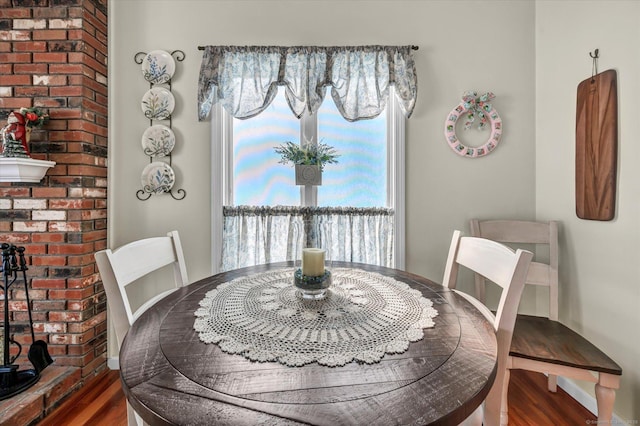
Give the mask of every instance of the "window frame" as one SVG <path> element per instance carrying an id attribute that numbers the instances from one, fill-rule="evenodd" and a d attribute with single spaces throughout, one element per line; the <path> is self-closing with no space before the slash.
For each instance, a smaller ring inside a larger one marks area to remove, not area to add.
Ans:
<path id="1" fill-rule="evenodd" d="M 211 227 L 211 247 L 212 259 L 221 259 L 222 251 L 223 225 L 224 221 L 222 210 L 224 205 L 231 205 L 233 201 L 233 117 L 217 103 L 211 109 Z M 387 120 L 387 205 L 394 209 L 394 245 L 393 249 L 394 269 L 404 269 L 405 265 L 405 137 L 406 119 L 397 100 L 393 85 L 389 89 L 386 112 Z M 301 117 L 300 140 L 310 140 L 317 132 L 317 114 Z M 300 187 L 301 195 L 301 206 L 313 206 L 317 204 L 317 187 L 309 185 Z M 219 262 L 212 261 L 212 274 L 219 273 Z"/>

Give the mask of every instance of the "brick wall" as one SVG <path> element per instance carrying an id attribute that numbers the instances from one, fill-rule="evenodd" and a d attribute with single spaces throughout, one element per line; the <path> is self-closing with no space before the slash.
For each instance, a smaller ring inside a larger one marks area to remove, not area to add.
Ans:
<path id="1" fill-rule="evenodd" d="M 0 125 L 4 125 L 9 113 L 22 107 L 39 106 L 50 114 L 50 120 L 42 129 L 33 131 L 30 149 L 33 157 L 57 162 L 40 184 L 0 183 L 0 241 L 25 246 L 29 265 L 30 292 L 37 339 L 45 340 L 57 365 L 78 366 L 86 377 L 106 368 L 106 301 L 93 256 L 94 252 L 106 247 L 107 135 L 107 0 L 0 0 Z M 24 289 L 12 288 L 10 292 L 12 319 L 26 332 L 28 321 Z M 17 340 L 30 344 L 30 334 L 23 333 Z"/>

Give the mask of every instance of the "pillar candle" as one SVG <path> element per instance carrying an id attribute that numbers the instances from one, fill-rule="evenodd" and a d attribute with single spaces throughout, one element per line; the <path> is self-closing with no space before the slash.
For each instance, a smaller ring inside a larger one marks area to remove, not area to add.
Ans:
<path id="1" fill-rule="evenodd" d="M 325 250 L 316 248 L 306 248 L 302 250 L 302 274 L 308 276 L 322 276 L 325 271 L 324 267 L 325 259 Z"/>

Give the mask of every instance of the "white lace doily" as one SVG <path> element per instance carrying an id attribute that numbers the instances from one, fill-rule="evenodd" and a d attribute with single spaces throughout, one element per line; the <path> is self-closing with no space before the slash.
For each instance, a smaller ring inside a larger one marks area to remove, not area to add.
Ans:
<path id="1" fill-rule="evenodd" d="M 287 268 L 234 279 L 208 292 L 195 313 L 196 318 L 194 327 L 203 343 L 216 343 L 224 352 L 242 355 L 253 361 L 277 361 L 288 366 L 300 366 L 314 362 L 329 366 L 341 366 L 355 360 L 371 364 L 380 361 L 385 354 L 401 353 L 407 350 L 410 343 L 423 339 L 423 329 L 435 326 L 432 318 L 438 315 L 431 301 L 404 283 L 377 273 L 360 270 L 340 268 L 332 269 L 333 281 L 326 298 L 318 301 L 301 299 L 293 285 L 293 269 Z"/>

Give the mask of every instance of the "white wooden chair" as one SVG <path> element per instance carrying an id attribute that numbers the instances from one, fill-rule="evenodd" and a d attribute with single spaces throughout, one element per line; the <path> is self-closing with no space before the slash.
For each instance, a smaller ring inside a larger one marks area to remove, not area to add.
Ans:
<path id="1" fill-rule="evenodd" d="M 454 231 L 446 265 L 443 281 L 443 285 L 455 290 L 459 267 L 461 265 L 499 285 L 503 289 L 497 311 L 495 315 L 483 304 L 471 295 L 453 290 L 467 299 L 493 323 L 497 335 L 498 351 L 497 357 L 498 361 L 497 375 L 493 386 L 484 402 L 484 407 L 471 415 L 464 424 L 481 423 L 481 413 L 486 426 L 497 426 L 500 421 L 500 414 L 502 390 L 504 383 L 508 382 L 508 373 L 507 364 L 512 335 L 519 303 L 530 262 L 533 256 L 531 252 L 519 249 L 515 251 L 500 243 L 482 238 L 472 237 L 462 237 L 460 231 Z"/>
<path id="2" fill-rule="evenodd" d="M 188 279 L 183 251 L 177 231 L 172 231 L 163 237 L 154 237 L 131 242 L 113 250 L 107 249 L 94 254 L 104 287 L 110 312 L 110 317 L 113 323 L 119 349 L 132 323 L 146 310 L 161 299 L 178 288 L 188 284 Z M 134 311 L 126 287 L 154 271 L 172 264 L 173 268 L 175 287 L 156 294 L 148 299 L 138 308 Z M 128 425 L 132 426 L 144 424 L 142 420 L 127 402 Z"/>
<path id="3" fill-rule="evenodd" d="M 594 382 L 598 413 L 598 423 L 611 424 L 616 390 L 619 386 L 622 370 L 617 364 L 599 349 L 580 335 L 562 324 L 558 320 L 558 268 L 559 260 L 558 223 L 554 221 L 547 222 L 504 220 L 485 220 L 471 219 L 470 226 L 472 235 L 508 244 L 541 244 L 549 246 L 549 263 L 532 262 L 529 269 L 526 284 L 549 286 L 549 317 L 518 315 L 511 345 L 508 369 L 524 369 L 548 374 L 548 389 L 554 393 L 557 389 L 557 376 Z M 485 281 L 481 276 L 475 275 L 476 297 L 484 302 L 485 288 Z M 507 425 L 508 415 L 508 405 L 507 400 L 508 374 L 503 389 L 503 424 Z"/>

